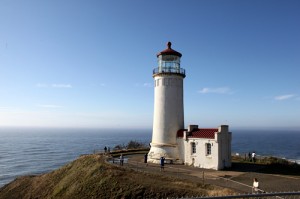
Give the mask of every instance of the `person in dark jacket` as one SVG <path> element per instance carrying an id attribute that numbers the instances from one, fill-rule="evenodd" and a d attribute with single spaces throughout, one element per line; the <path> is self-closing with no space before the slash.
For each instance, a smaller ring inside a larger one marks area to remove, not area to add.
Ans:
<path id="1" fill-rule="evenodd" d="M 165 159 L 166 158 L 162 157 L 160 159 L 160 164 L 161 168 L 160 166 L 160 171 L 163 171 L 164 169 L 164 163 Z"/>

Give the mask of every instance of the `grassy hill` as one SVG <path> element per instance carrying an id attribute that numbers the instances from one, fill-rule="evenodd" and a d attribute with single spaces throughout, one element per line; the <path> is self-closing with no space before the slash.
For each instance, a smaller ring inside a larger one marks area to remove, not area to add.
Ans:
<path id="1" fill-rule="evenodd" d="M 76 160 L 50 173 L 37 176 L 26 176 L 18 178 L 9 184 L 0 189 L 0 199 L 8 199 L 21 198 L 25 199 L 34 198 L 73 198 L 87 199 L 96 198 L 163 198 L 195 196 L 223 195 L 227 195 L 232 192 L 230 190 L 217 187 L 210 185 L 204 185 L 174 178 L 171 178 L 159 175 L 143 173 L 106 163 L 103 156 L 95 155 L 86 155 L 80 157 Z"/>

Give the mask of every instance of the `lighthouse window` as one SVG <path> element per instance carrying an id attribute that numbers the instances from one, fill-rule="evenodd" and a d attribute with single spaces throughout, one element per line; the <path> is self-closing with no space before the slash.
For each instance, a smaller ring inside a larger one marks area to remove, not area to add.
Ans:
<path id="1" fill-rule="evenodd" d="M 195 142 L 192 142 L 191 145 L 192 149 L 192 153 L 195 154 L 196 152 L 196 146 Z"/>
<path id="2" fill-rule="evenodd" d="M 165 57 L 164 55 L 162 59 L 165 61 L 173 61 L 177 59 L 177 57 L 172 55 L 165 55 Z"/>
<path id="3" fill-rule="evenodd" d="M 206 145 L 206 155 L 211 155 L 211 145 L 212 144 L 208 143 Z"/>

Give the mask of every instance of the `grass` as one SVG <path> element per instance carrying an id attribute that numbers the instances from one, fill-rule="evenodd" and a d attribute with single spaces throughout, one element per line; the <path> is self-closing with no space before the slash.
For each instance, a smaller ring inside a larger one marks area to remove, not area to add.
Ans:
<path id="1" fill-rule="evenodd" d="M 269 156 L 271 157 L 265 157 L 257 159 L 256 163 L 252 162 L 251 162 L 244 158 L 240 156 L 232 156 L 232 160 L 233 164 L 246 164 L 255 166 L 255 165 L 259 166 L 259 172 L 264 173 L 276 174 L 291 175 L 300 175 L 300 165 L 294 162 L 289 161 L 285 159 Z"/>
<path id="2" fill-rule="evenodd" d="M 138 172 L 133 170 L 120 167 L 106 163 L 104 157 L 99 155 L 85 155 L 59 169 L 47 174 L 38 176 L 22 177 L 5 186 L 0 189 L 0 199 L 11 198 L 9 199 L 18 198 L 44 198 L 104 198 L 156 198 L 200 196 L 219 195 L 229 194 L 230 190 L 216 187 L 211 185 L 205 185 L 184 180 L 154 174 Z"/>

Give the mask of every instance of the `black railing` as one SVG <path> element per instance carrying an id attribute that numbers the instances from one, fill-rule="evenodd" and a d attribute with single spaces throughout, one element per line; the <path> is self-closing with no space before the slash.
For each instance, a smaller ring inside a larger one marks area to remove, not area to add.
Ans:
<path id="1" fill-rule="evenodd" d="M 258 199 L 256 198 L 264 199 L 268 199 L 272 198 L 279 199 L 290 199 L 300 198 L 300 192 L 298 191 L 296 192 L 279 192 L 269 193 L 251 194 L 246 194 L 227 196 L 223 196 L 199 197 L 193 197 L 189 199 L 240 199 L 251 198 Z M 188 199 L 190 198 L 186 198 L 184 199 Z"/>
<path id="2" fill-rule="evenodd" d="M 181 68 L 167 67 L 159 67 L 154 69 L 153 70 L 153 75 L 158 74 L 171 74 L 169 73 L 175 74 L 179 74 L 183 76 L 185 76 L 185 69 Z"/>

